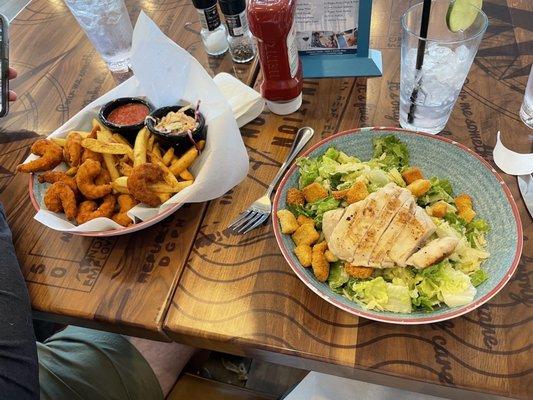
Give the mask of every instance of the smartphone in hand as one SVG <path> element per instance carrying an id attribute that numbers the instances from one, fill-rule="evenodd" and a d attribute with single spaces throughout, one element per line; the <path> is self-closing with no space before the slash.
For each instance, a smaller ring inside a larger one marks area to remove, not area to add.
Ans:
<path id="1" fill-rule="evenodd" d="M 0 85 L 0 117 L 7 115 L 9 108 L 9 52 L 8 29 L 8 21 L 4 16 L 0 14 L 0 76 L 1 80 Z"/>

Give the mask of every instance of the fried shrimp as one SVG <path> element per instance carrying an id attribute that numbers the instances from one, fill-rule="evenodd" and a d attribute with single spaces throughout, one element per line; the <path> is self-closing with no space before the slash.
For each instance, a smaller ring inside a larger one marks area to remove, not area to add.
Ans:
<path id="1" fill-rule="evenodd" d="M 63 151 L 64 158 L 67 163 L 72 167 L 76 167 L 80 165 L 82 158 L 83 152 L 83 148 L 81 144 L 82 138 L 80 134 L 76 132 L 72 132 L 68 134 Z"/>
<path id="2" fill-rule="evenodd" d="M 115 222 L 123 226 L 127 227 L 133 223 L 132 219 L 126 213 L 138 203 L 138 201 L 130 195 L 126 194 L 122 194 L 118 196 L 117 200 L 119 208 L 119 212 L 113 215 L 112 218 Z"/>
<path id="3" fill-rule="evenodd" d="M 99 184 L 95 183 L 95 179 L 99 176 L 102 170 L 100 162 L 88 159 L 80 166 L 76 175 L 76 182 L 79 189 L 82 194 L 89 199 L 94 200 L 105 196 L 112 192 L 112 188 L 109 183 L 103 184 Z"/>
<path id="4" fill-rule="evenodd" d="M 67 184 L 72 190 L 76 195 L 78 192 L 78 188 L 75 180 L 73 177 L 69 176 L 64 172 L 58 171 L 48 171 L 38 176 L 38 181 L 41 183 L 53 183 L 61 181 Z"/>
<path id="5" fill-rule="evenodd" d="M 21 172 L 26 172 L 26 173 L 50 170 L 54 168 L 63 161 L 63 152 L 60 146 L 47 139 L 38 139 L 31 147 L 31 152 L 41 157 L 27 163 L 18 165 L 17 170 Z"/>
<path id="6" fill-rule="evenodd" d="M 160 166 L 149 163 L 145 163 L 133 168 L 131 174 L 128 178 L 127 183 L 128 189 L 130 193 L 135 199 L 152 207 L 160 206 L 161 200 L 158 195 L 149 189 L 148 185 L 164 180 L 164 173 Z"/>
<path id="7" fill-rule="evenodd" d="M 79 209 L 76 220 L 78 224 L 82 224 L 86 222 L 99 217 L 103 217 L 110 218 L 115 210 L 116 200 L 115 195 L 109 194 L 104 197 L 103 201 L 99 207 L 96 202 L 91 200 L 85 201 L 80 204 Z"/>
<path id="8" fill-rule="evenodd" d="M 102 167 L 100 174 L 96 177 L 94 181 L 96 185 L 100 185 L 109 184 L 111 181 L 111 176 L 108 170 L 103 168 Z"/>
<path id="9" fill-rule="evenodd" d="M 51 185 L 46 192 L 44 198 L 44 202 L 49 211 L 55 212 L 59 212 L 63 211 L 69 220 L 76 218 L 77 211 L 77 207 L 75 195 L 69 185 L 62 181 L 57 181 Z"/>

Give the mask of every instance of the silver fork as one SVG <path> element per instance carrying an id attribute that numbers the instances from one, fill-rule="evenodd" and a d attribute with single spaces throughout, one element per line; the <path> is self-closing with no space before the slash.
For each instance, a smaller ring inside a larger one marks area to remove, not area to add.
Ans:
<path id="1" fill-rule="evenodd" d="M 245 234 L 263 224 L 268 218 L 272 211 L 272 206 L 270 198 L 273 191 L 283 176 L 284 173 L 296 156 L 314 135 L 314 130 L 309 127 L 304 127 L 299 129 L 296 135 L 291 148 L 286 159 L 281 166 L 278 172 L 269 186 L 265 194 L 254 202 L 243 212 L 236 219 L 229 227 L 234 233 Z"/>

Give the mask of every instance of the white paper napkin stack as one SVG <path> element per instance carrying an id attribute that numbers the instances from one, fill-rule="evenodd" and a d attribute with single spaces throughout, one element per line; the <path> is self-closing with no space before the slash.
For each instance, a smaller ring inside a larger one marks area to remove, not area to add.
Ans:
<path id="1" fill-rule="evenodd" d="M 265 102 L 259 93 L 233 76 L 227 73 L 220 73 L 213 78 L 213 80 L 230 105 L 239 127 L 243 126 L 257 117 L 261 114 L 264 108 Z"/>

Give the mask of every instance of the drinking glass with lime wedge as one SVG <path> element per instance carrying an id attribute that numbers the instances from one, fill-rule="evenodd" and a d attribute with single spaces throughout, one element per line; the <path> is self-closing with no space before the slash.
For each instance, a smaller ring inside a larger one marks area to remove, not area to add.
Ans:
<path id="1" fill-rule="evenodd" d="M 427 37 L 420 37 L 423 4 L 419 3 L 408 9 L 401 19 L 402 31 L 400 92 L 400 124 L 403 128 L 436 134 L 444 129 L 470 68 L 488 23 L 487 17 L 480 8 L 483 0 L 433 0 L 430 7 Z M 416 63 L 418 51 L 422 48 L 424 52 L 422 66 L 417 70 Z M 420 46 L 420 41 L 424 41 L 424 46 Z"/>

